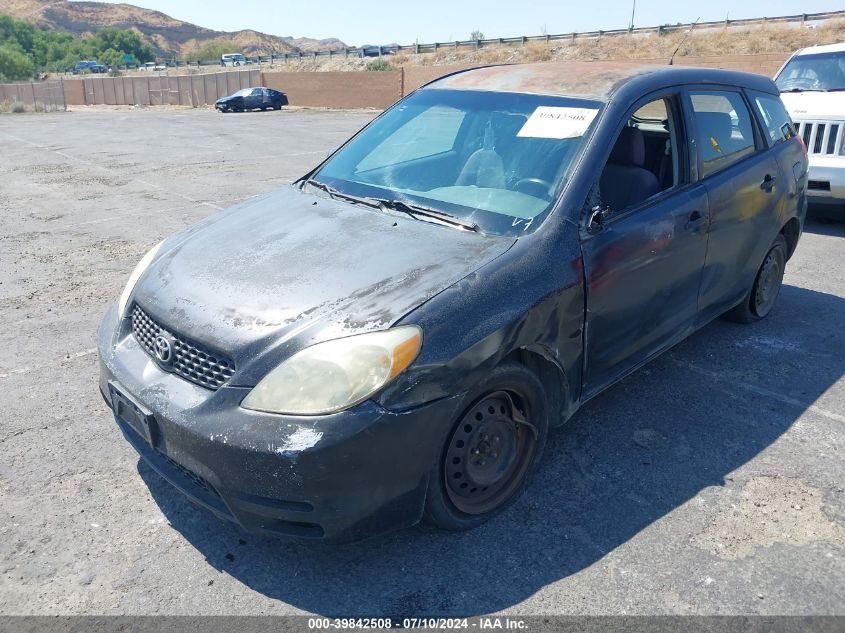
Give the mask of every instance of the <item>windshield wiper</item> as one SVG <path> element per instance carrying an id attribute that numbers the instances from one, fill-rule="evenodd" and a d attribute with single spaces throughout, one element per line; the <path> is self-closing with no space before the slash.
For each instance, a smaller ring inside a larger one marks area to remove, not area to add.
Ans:
<path id="1" fill-rule="evenodd" d="M 788 93 L 809 92 L 826 92 L 830 90 L 818 88 L 791 88 L 789 89 L 781 90 L 780 93 Z"/>
<path id="2" fill-rule="evenodd" d="M 464 230 L 478 232 L 478 225 L 464 220 L 448 213 L 427 207 L 399 200 L 372 198 L 374 202 L 378 203 L 381 208 L 393 210 L 404 213 L 412 217 L 422 216 L 434 219 L 442 223 L 454 226 Z"/>
<path id="3" fill-rule="evenodd" d="M 302 182 L 323 191 L 332 199 L 339 199 L 358 204 L 362 204 L 374 208 L 380 208 L 380 201 L 371 198 L 355 196 L 341 192 L 325 183 L 310 178 Z"/>
<path id="4" fill-rule="evenodd" d="M 465 221 L 453 215 L 431 208 L 402 201 L 382 198 L 362 197 L 344 193 L 323 182 L 310 178 L 302 182 L 323 191 L 332 199 L 339 199 L 381 210 L 393 210 L 404 213 L 412 217 L 422 216 L 437 220 L 442 223 L 450 225 L 466 230 L 478 232 L 478 224 Z"/>

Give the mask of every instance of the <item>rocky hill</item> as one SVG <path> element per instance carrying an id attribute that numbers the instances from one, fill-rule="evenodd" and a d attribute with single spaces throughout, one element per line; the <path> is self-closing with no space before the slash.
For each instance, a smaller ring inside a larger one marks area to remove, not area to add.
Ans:
<path id="1" fill-rule="evenodd" d="M 101 27 L 107 26 L 124 29 L 133 29 L 161 55 L 185 57 L 209 42 L 231 42 L 233 50 L 242 51 L 246 54 L 262 54 L 317 50 L 344 47 L 343 42 L 334 38 L 322 40 L 307 38 L 280 37 L 251 30 L 228 32 L 212 30 L 173 18 L 163 13 L 129 4 L 111 4 L 99 2 L 69 2 L 65 0 L 1 0 L 0 12 L 31 22 L 42 28 L 64 31 L 83 36 L 91 34 Z"/>

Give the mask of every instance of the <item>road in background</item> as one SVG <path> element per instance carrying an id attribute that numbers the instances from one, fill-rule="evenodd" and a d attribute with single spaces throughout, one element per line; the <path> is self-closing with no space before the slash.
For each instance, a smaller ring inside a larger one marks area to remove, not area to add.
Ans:
<path id="1" fill-rule="evenodd" d="M 306 110 L 222 116 L 208 110 L 122 110 L 0 117 L 0 474 L 0 614 L 274 614 L 310 612 L 330 615 L 533 614 L 629 613 L 768 614 L 841 613 L 845 600 L 845 502 L 843 492 L 845 421 L 845 225 L 810 225 L 788 267 L 783 293 L 770 319 L 752 326 L 715 322 L 587 405 L 568 425 L 551 434 L 542 466 L 526 495 L 508 511 L 474 532 L 455 534 L 417 528 L 343 547 L 246 535 L 193 505 L 144 465 L 122 438 L 98 392 L 94 335 L 102 314 L 144 252 L 162 238 L 219 209 L 281 186 L 302 174 L 374 115 Z"/>

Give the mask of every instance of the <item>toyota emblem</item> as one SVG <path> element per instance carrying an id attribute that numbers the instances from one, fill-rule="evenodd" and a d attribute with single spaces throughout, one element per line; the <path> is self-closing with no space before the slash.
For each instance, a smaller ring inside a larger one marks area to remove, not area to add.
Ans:
<path id="1" fill-rule="evenodd" d="M 156 359 L 163 365 L 169 365 L 173 358 L 173 346 L 166 336 L 159 334 L 154 341 L 154 351 Z"/>

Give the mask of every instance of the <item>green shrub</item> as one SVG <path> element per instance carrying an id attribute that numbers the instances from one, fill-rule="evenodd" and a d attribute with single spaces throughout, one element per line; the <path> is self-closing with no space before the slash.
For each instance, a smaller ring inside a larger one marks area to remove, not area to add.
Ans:
<path id="1" fill-rule="evenodd" d="M 380 58 L 375 60 L 371 61 L 366 64 L 366 71 L 391 71 L 396 69 L 388 60 L 383 58 Z"/>
<path id="2" fill-rule="evenodd" d="M 11 113 L 22 113 L 26 112 L 26 105 L 22 102 L 14 102 L 11 107 Z"/>
<path id="3" fill-rule="evenodd" d="M 0 45 L 0 81 L 5 80 L 16 80 L 29 79 L 34 74 L 35 70 L 34 65 L 29 57 L 19 50 L 10 45 Z"/>

